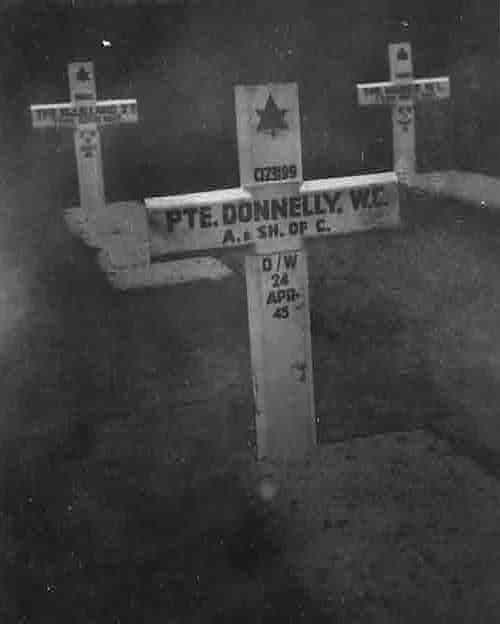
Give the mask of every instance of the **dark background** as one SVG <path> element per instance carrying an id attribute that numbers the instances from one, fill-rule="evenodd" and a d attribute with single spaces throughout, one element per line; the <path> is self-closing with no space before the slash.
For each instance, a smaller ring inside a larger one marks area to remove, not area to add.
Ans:
<path id="1" fill-rule="evenodd" d="M 61 215 L 79 199 L 71 133 L 32 130 L 28 105 L 68 100 L 67 62 L 93 59 L 99 97 L 137 97 L 141 122 L 135 127 L 106 128 L 102 134 L 107 201 L 239 185 L 233 96 L 233 85 L 291 80 L 299 83 L 304 174 L 307 179 L 392 169 L 391 115 L 385 110 L 358 110 L 355 83 L 388 79 L 387 43 L 411 40 L 416 76 L 451 75 L 451 101 L 418 108 L 417 127 L 419 170 L 461 168 L 498 175 L 500 161 L 498 19 L 497 3 L 361 1 L 327 3 L 279 2 L 195 2 L 161 8 L 33 10 L 31 3 L 14 3 L 0 14 L 0 382 L 1 403 L 0 620 L 7 622 L 197 622 L 320 621 L 320 609 L 285 562 L 287 519 L 276 519 L 242 482 L 241 457 L 249 458 L 253 420 L 244 281 L 240 274 L 220 284 L 200 284 L 131 293 L 113 292 L 96 266 L 95 252 L 69 236 Z M 335 245 L 321 244 L 311 254 L 312 326 L 316 392 L 322 443 L 460 414 L 468 442 L 483 437 L 497 446 L 496 326 L 498 218 L 435 202 L 405 212 L 405 232 L 337 240 Z M 474 407 L 488 400 L 489 427 L 474 429 Z M 481 313 L 483 335 L 474 333 Z M 484 348 L 492 357 L 484 365 Z"/>
<path id="2" fill-rule="evenodd" d="M 432 141 L 425 154 L 419 149 L 420 169 L 455 167 L 479 170 L 491 169 L 497 152 L 498 50 L 498 8 L 494 2 L 401 2 L 338 2 L 331 8 L 302 1 L 269 3 L 205 2 L 176 4 L 168 8 L 30 10 L 27 4 L 3 12 L 1 25 L 2 67 L 0 78 L 2 105 L 2 142 L 21 160 L 32 139 L 27 111 L 29 104 L 67 100 L 66 64 L 70 61 L 87 58 L 95 61 L 99 97 L 138 97 L 142 125 L 134 129 L 111 129 L 105 132 L 106 181 L 109 199 L 137 197 L 188 188 L 180 182 L 188 165 L 192 173 L 188 185 L 191 190 L 238 184 L 232 87 L 237 84 L 277 81 L 297 81 L 300 89 L 304 170 L 307 178 L 390 169 L 392 156 L 390 115 L 382 109 L 357 109 L 355 83 L 388 79 L 387 42 L 408 39 L 412 41 L 416 76 L 452 75 L 452 102 L 419 107 L 422 129 L 416 136 Z M 62 154 L 54 183 L 61 188 L 74 188 L 74 166 Z M 59 138 L 46 140 L 67 143 L 71 141 L 63 132 Z M 101 40 L 110 39 L 112 48 L 102 48 Z M 4 164 L 10 170 L 13 160 L 6 156 Z"/>

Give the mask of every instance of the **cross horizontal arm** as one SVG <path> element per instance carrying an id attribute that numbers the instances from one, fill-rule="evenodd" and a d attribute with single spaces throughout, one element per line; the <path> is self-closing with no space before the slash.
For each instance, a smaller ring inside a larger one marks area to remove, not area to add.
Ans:
<path id="1" fill-rule="evenodd" d="M 322 236 L 398 226 L 400 222 L 397 183 L 396 175 L 392 172 L 364 176 L 325 179 L 304 182 L 296 194 L 290 195 L 277 194 L 265 199 L 255 200 L 249 191 L 241 188 L 183 195 L 151 198 L 145 200 L 150 235 L 151 257 L 162 257 L 169 254 L 246 245 L 262 240 Z"/>
<path id="2" fill-rule="evenodd" d="M 448 77 L 427 78 L 400 82 L 388 82 L 366 83 L 357 85 L 358 102 L 362 106 L 386 104 L 392 104 L 396 102 L 398 98 L 402 98 L 418 100 L 428 100 L 445 99 L 450 97 L 450 82 Z"/>
<path id="3" fill-rule="evenodd" d="M 76 107 L 72 102 L 40 105 L 32 105 L 30 108 L 34 127 L 75 127 L 79 124 L 90 123 L 96 123 L 100 125 L 107 125 L 125 123 L 136 123 L 138 120 L 137 103 L 136 99 L 123 99 L 113 100 L 99 100 L 95 104 L 89 102 Z"/>

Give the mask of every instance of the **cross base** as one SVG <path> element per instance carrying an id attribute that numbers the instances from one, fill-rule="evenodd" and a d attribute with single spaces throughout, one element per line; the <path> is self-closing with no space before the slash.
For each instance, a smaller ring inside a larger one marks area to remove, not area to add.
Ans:
<path id="1" fill-rule="evenodd" d="M 108 280 L 115 289 L 122 290 L 130 290 L 144 288 L 158 288 L 164 286 L 169 286 L 203 280 L 218 281 L 233 275 L 232 271 L 225 265 L 215 258 L 207 257 L 184 259 L 176 261 L 147 263 L 130 267 L 126 269 L 116 269 L 110 262 L 109 255 L 105 252 L 101 252 L 98 259 L 100 267 L 106 274 Z"/>

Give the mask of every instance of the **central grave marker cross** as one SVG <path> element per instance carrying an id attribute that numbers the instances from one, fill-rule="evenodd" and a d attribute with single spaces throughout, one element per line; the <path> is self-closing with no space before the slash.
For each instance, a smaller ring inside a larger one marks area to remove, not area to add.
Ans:
<path id="1" fill-rule="evenodd" d="M 362 106 L 381 105 L 390 105 L 392 109 L 393 135 L 393 155 L 394 169 L 403 178 L 416 172 L 415 123 L 415 101 L 420 100 L 424 101 L 446 99 L 450 97 L 450 83 L 448 77 L 442 77 L 418 79 L 414 79 L 411 45 L 406 43 L 389 44 L 390 82 L 385 82 L 357 84 L 358 103 Z"/>
<path id="2" fill-rule="evenodd" d="M 134 123 L 138 122 L 137 105 L 136 99 L 125 99 L 97 101 L 94 67 L 92 61 L 68 63 L 68 73 L 71 102 L 30 106 L 34 128 L 65 127 L 73 129 L 80 198 L 80 208 L 71 212 L 77 230 L 85 227 L 85 222 L 97 216 L 105 207 L 105 198 L 100 137 L 100 127 L 124 123 Z"/>
<path id="3" fill-rule="evenodd" d="M 311 346 L 306 238 L 399 226 L 400 221 L 397 179 L 393 172 L 364 176 L 303 182 L 298 91 L 296 83 L 235 87 L 238 146 L 241 187 L 217 191 L 146 199 L 152 256 L 162 257 L 174 253 L 253 245 L 245 261 L 251 358 L 255 409 L 258 457 L 284 460 L 300 458 L 316 445 L 316 427 Z"/>

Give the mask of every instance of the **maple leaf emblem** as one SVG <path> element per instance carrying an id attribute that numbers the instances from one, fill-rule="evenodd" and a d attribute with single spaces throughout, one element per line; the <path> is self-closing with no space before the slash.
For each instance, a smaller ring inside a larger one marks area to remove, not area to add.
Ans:
<path id="1" fill-rule="evenodd" d="M 274 138 L 280 131 L 288 130 L 288 125 L 285 120 L 284 117 L 287 112 L 287 109 L 280 109 L 276 104 L 274 99 L 270 93 L 269 95 L 264 109 L 255 109 L 260 118 L 257 128 L 257 132 L 263 132 L 269 134 Z"/>
<path id="2" fill-rule="evenodd" d="M 400 61 L 405 61 L 409 60 L 409 55 L 406 49 L 402 47 L 398 50 L 397 57 L 397 59 Z"/>
<path id="3" fill-rule="evenodd" d="M 76 75 L 77 80 L 80 82 L 86 82 L 90 80 L 90 74 L 82 65 L 78 71 Z"/>

